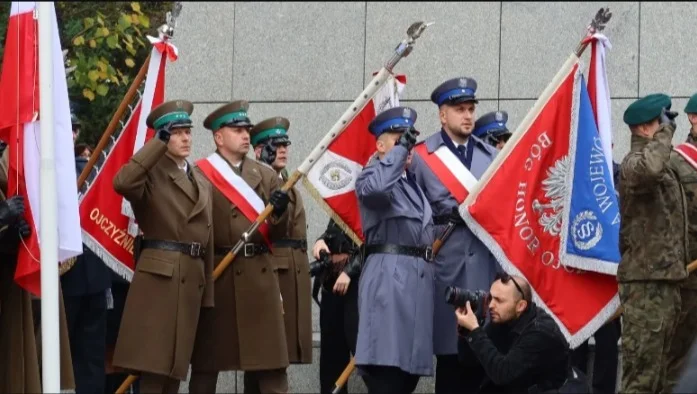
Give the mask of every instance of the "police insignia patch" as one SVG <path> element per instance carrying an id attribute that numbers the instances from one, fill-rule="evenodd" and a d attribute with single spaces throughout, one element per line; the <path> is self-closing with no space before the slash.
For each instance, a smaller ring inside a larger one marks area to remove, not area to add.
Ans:
<path id="1" fill-rule="evenodd" d="M 465 78 L 460 78 L 459 81 L 459 87 L 463 88 L 467 86 L 467 79 Z"/>
<path id="2" fill-rule="evenodd" d="M 496 121 L 501 122 L 503 122 L 503 114 L 501 112 L 497 112 L 496 111 L 495 116 Z"/>
<path id="3" fill-rule="evenodd" d="M 402 116 L 405 118 L 410 118 L 411 116 L 411 110 L 408 108 L 404 108 Z"/>

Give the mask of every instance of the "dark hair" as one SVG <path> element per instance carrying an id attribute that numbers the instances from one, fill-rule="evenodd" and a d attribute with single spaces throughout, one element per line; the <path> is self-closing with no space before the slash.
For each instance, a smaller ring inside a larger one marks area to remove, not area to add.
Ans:
<path id="1" fill-rule="evenodd" d="M 90 150 L 91 153 L 92 149 L 91 148 L 88 144 L 82 143 L 78 144 L 76 144 L 74 148 L 74 153 L 75 157 L 77 157 L 81 155 L 85 150 Z"/>

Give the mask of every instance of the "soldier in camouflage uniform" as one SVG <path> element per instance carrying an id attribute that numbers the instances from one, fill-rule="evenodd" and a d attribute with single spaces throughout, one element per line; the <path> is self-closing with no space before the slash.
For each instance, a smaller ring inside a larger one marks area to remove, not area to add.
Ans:
<path id="1" fill-rule="evenodd" d="M 675 386 L 681 375 L 687 356 L 692 344 L 697 336 L 697 273 L 691 273 L 681 286 L 680 290 L 681 302 L 681 310 L 675 334 L 673 338 L 668 358 L 667 373 L 667 385 L 670 390 Z M 674 151 L 672 156 L 676 165 L 681 183 L 684 189 L 687 203 L 688 225 L 688 236 L 690 241 L 688 245 L 688 262 L 697 260 L 697 169 L 688 163 L 684 157 Z M 685 110 L 691 125 L 690 132 L 687 138 L 687 143 L 697 147 L 697 93 L 690 98 Z"/>
<path id="2" fill-rule="evenodd" d="M 619 189 L 621 214 L 620 251 L 622 257 L 618 270 L 619 294 L 623 309 L 622 356 L 622 377 L 621 392 L 660 393 L 666 390 L 666 371 L 668 354 L 680 311 L 680 285 L 687 276 L 687 231 L 685 195 L 674 166 L 671 162 L 672 138 L 675 131 L 674 112 L 670 112 L 671 98 L 663 94 L 653 94 L 633 102 L 624 113 L 624 121 L 632 130 L 630 151 L 621 163 Z"/>

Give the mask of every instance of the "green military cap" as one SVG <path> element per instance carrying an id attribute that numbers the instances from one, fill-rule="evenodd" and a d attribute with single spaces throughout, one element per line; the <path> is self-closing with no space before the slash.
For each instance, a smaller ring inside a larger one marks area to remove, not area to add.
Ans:
<path id="1" fill-rule="evenodd" d="M 269 138 L 275 138 L 282 137 L 287 140 L 287 132 L 290 124 L 289 120 L 283 117 L 274 117 L 265 120 L 259 123 L 252 128 L 250 132 L 251 144 L 255 146 L 263 142 Z"/>
<path id="2" fill-rule="evenodd" d="M 194 106 L 191 102 L 184 100 L 172 100 L 161 104 L 152 110 L 151 111 L 146 120 L 147 127 L 154 129 L 159 129 L 167 124 L 171 124 L 171 127 L 179 127 L 190 128 L 193 126 L 190 116 L 193 111 Z"/>
<path id="3" fill-rule="evenodd" d="M 690 98 L 685 108 L 685 113 L 697 113 L 697 93 Z"/>
<path id="4" fill-rule="evenodd" d="M 670 109 L 671 107 L 671 99 L 668 95 L 660 93 L 648 95 L 630 104 L 624 113 L 623 121 L 629 126 L 632 126 L 647 123 L 659 117 L 663 108 Z"/>
<path id="5" fill-rule="evenodd" d="M 218 108 L 210 114 L 208 116 L 204 121 L 204 127 L 210 130 L 215 131 L 225 126 L 234 127 L 252 127 L 253 125 L 250 120 L 247 113 L 249 106 L 248 100 L 239 100 L 224 105 Z"/>

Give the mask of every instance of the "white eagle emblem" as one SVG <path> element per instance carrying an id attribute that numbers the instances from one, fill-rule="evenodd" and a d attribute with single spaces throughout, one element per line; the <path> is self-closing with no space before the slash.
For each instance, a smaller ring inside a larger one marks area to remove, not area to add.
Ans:
<path id="1" fill-rule="evenodd" d="M 556 161 L 555 165 L 547 170 L 547 177 L 542 183 L 545 193 L 545 197 L 550 201 L 547 203 L 543 203 L 536 199 L 532 202 L 532 208 L 540 216 L 538 223 L 542 226 L 544 231 L 555 237 L 560 235 L 562 228 L 562 213 L 564 205 L 564 198 L 568 191 L 567 189 L 566 180 L 570 170 L 570 157 L 567 155 Z"/>

